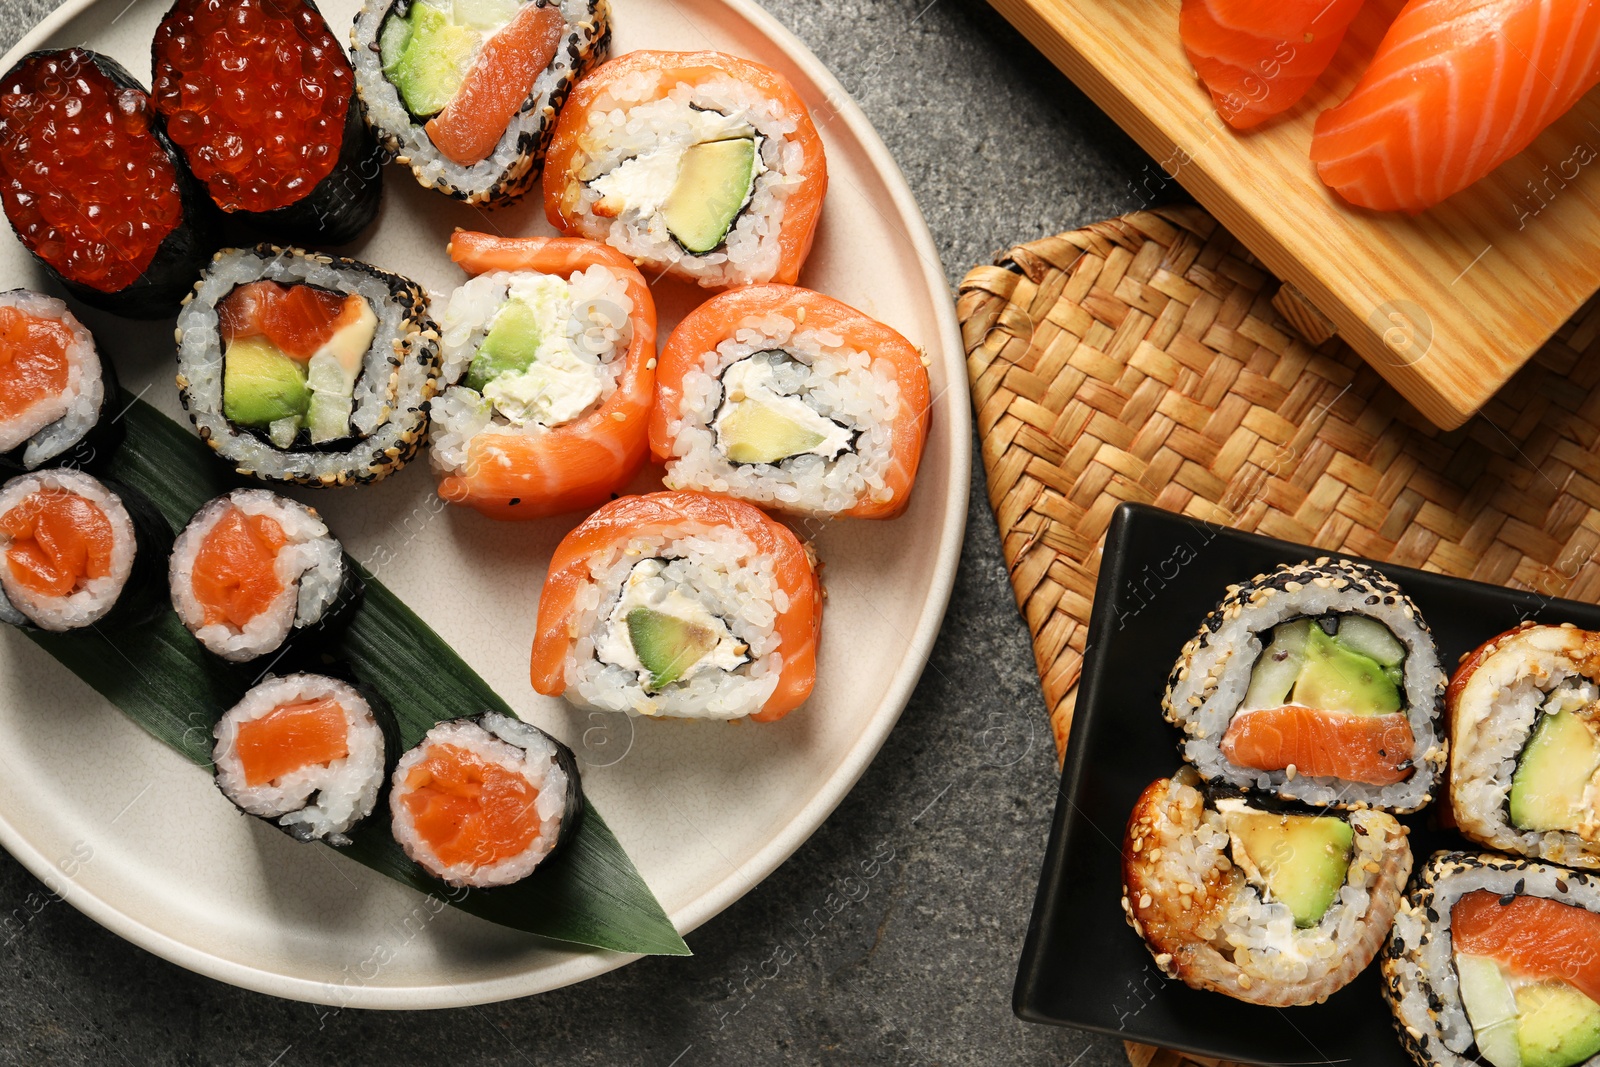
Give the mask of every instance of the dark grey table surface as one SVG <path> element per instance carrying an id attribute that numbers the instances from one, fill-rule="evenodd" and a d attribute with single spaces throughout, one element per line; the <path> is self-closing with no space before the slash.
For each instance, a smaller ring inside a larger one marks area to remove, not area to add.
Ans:
<path id="1" fill-rule="evenodd" d="M 393 1013 L 325 1010 L 240 990 L 199 977 L 127 944 L 48 894 L 19 864 L 0 851 L 0 914 L 24 918 L 0 946 L 0 1063 L 7 1064 L 536 1064 L 689 1067 L 717 1064 L 1041 1065 L 1111 1067 L 1127 1064 L 1117 1041 L 1020 1023 L 1010 1012 L 1011 988 L 1054 805 L 1056 762 L 1024 624 L 1015 610 L 976 458 L 967 538 L 951 606 L 928 668 L 880 756 L 821 830 L 769 879 L 688 938 L 693 959 L 646 959 L 579 986 L 509 1003 L 452 1011 Z M 818 54 L 863 107 L 903 169 L 927 217 L 951 284 L 1003 247 L 1133 209 L 1149 161 L 1128 138 L 981 0 L 768 0 L 765 6 Z M 0 53 L 55 7 L 57 0 L 0 0 Z M 870 881 L 842 885 L 865 860 L 893 854 Z"/>

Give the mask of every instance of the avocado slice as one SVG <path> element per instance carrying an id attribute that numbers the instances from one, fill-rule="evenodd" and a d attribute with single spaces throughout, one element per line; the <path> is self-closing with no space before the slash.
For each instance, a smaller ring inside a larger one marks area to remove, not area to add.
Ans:
<path id="1" fill-rule="evenodd" d="M 1368 656 L 1350 650 L 1325 633 L 1321 625 L 1308 626 L 1304 665 L 1294 687 L 1293 697 L 1296 702 L 1317 709 L 1368 715 L 1390 714 L 1401 708 L 1400 693 L 1393 678 L 1382 666 Z"/>
<path id="2" fill-rule="evenodd" d="M 449 14 L 427 3 L 417 0 L 409 13 L 410 37 L 398 62 L 386 74 L 399 92 L 409 113 L 421 117 L 429 117 L 443 111 L 459 92 L 469 70 L 482 35 L 469 28 L 452 24 Z"/>
<path id="3" fill-rule="evenodd" d="M 1518 1042 L 1523 1067 L 1570 1067 L 1583 1062 L 1600 1051 L 1600 1006 L 1566 982 L 1556 980 L 1522 985 L 1515 993 L 1519 1019 Z"/>
<path id="4" fill-rule="evenodd" d="M 284 354 L 262 336 L 238 339 L 228 346 L 224 357 L 223 414 L 236 425 L 263 428 L 290 417 L 304 417 L 310 398 L 304 365 Z"/>
<path id="5" fill-rule="evenodd" d="M 680 679 L 687 670 L 717 646 L 717 636 L 711 629 L 656 610 L 641 607 L 631 610 L 626 617 L 629 637 L 640 662 L 651 675 L 651 689 L 658 690 Z"/>
<path id="6" fill-rule="evenodd" d="M 1403 663 L 1406 653 L 1406 648 L 1383 623 L 1369 617 L 1358 615 L 1340 616 L 1338 630 L 1333 636 L 1335 642 L 1353 652 L 1364 655 L 1385 667 L 1397 667 Z"/>
<path id="7" fill-rule="evenodd" d="M 1511 988 L 1497 963 L 1491 958 L 1457 953 L 1455 959 L 1460 996 L 1477 1044 L 1480 1057 L 1494 1067 L 1522 1067 L 1522 1057 L 1518 1037 L 1518 1007 Z"/>
<path id="8" fill-rule="evenodd" d="M 700 254 L 712 251 L 722 243 L 740 213 L 751 198 L 756 177 L 757 147 L 754 137 L 694 144 L 685 152 L 675 185 L 661 208 L 662 218 L 671 234 L 691 253 Z"/>
<path id="9" fill-rule="evenodd" d="M 1542 715 L 1523 751 L 1513 776 L 1509 799 L 1509 814 L 1513 827 L 1531 831 L 1567 830 L 1575 828 L 1581 820 L 1584 795 L 1600 763 L 1600 743 L 1586 722 L 1572 711 Z"/>
<path id="10" fill-rule="evenodd" d="M 737 405 L 719 424 L 719 440 L 728 458 L 735 463 L 775 464 L 786 458 L 814 449 L 826 439 L 824 435 L 757 401 L 746 401 Z"/>
<path id="11" fill-rule="evenodd" d="M 506 303 L 496 315 L 469 368 L 466 383 L 468 387 L 481 393 L 488 384 L 505 374 L 524 372 L 536 359 L 541 339 L 540 321 L 535 310 L 523 300 L 511 300 Z"/>
<path id="12" fill-rule="evenodd" d="M 1243 706 L 1250 709 L 1280 707 L 1286 702 L 1304 665 L 1307 634 L 1312 625 L 1311 620 L 1304 618 L 1280 624 L 1273 630 L 1271 642 L 1263 651 L 1253 669 Z"/>
<path id="13" fill-rule="evenodd" d="M 1338 897 L 1339 890 L 1345 883 L 1353 851 L 1354 832 L 1350 822 L 1334 817 L 1290 815 L 1247 810 L 1225 813 L 1228 830 L 1264 880 L 1267 897 L 1288 906 L 1299 929 L 1316 925 Z"/>

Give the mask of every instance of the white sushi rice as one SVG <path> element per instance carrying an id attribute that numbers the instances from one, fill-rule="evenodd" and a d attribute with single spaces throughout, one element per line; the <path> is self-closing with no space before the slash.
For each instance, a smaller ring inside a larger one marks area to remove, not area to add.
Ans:
<path id="1" fill-rule="evenodd" d="M 59 456 L 83 439 L 98 421 L 103 408 L 105 389 L 101 365 L 92 335 L 61 300 L 21 289 L 0 294 L 0 306 L 12 307 L 33 318 L 60 322 L 72 336 L 66 351 L 68 369 L 66 385 L 59 394 L 36 401 L 24 411 L 0 423 L 0 453 L 7 453 L 26 444 L 21 460 L 29 471 Z"/>
<path id="2" fill-rule="evenodd" d="M 575 593 L 570 624 L 573 640 L 566 657 L 566 698 L 583 707 L 649 716 L 732 720 L 760 711 L 776 688 L 784 665 L 776 625 L 778 613 L 789 608 L 787 595 L 777 583 L 772 565 L 747 537 L 732 528 L 720 527 L 685 531 L 669 537 L 632 539 L 590 558 L 590 580 Z M 730 669 L 700 669 L 654 693 L 647 688 L 648 672 L 640 670 L 635 657 L 624 662 L 607 661 L 599 651 L 627 638 L 609 633 L 617 624 L 615 609 L 637 564 L 648 558 L 665 561 L 659 575 L 664 585 L 699 605 L 745 647 L 743 662 Z"/>
<path id="3" fill-rule="evenodd" d="M 108 519 L 114 534 L 109 573 L 103 577 L 88 579 L 66 596 L 55 597 L 33 592 L 17 582 L 5 558 L 13 543 L 10 536 L 0 531 L 0 610 L 0 620 L 19 626 L 25 620 L 47 631 L 62 632 L 82 628 L 100 620 L 114 608 L 132 572 L 137 548 L 134 522 L 119 498 L 93 477 L 70 469 L 40 471 L 9 480 L 0 491 L 0 515 L 5 515 L 40 491 L 69 491 L 96 505 Z"/>
<path id="4" fill-rule="evenodd" d="M 345 833 L 372 811 L 384 779 L 384 737 L 368 702 L 356 689 L 336 679 L 312 674 L 298 674 L 280 678 L 271 676 L 253 688 L 219 720 L 213 731 L 217 783 L 224 794 L 245 812 L 277 822 L 301 840 L 324 839 L 337 846 L 350 843 Z M 258 785 L 248 785 L 236 746 L 241 725 L 261 719 L 285 705 L 331 698 L 345 714 L 348 755 L 328 763 L 309 765 Z"/>
<path id="5" fill-rule="evenodd" d="M 263 489 L 240 489 L 210 502 L 197 512 L 175 542 L 168 571 L 173 605 L 184 625 L 213 653 L 232 662 L 248 661 L 279 648 L 293 629 L 317 624 L 337 599 L 346 575 L 342 548 L 313 509 Z M 288 539 L 275 561 L 275 575 L 283 587 L 271 605 L 240 629 L 226 622 L 206 623 L 205 612 L 193 590 L 193 570 L 208 533 L 234 507 L 250 517 L 265 516 L 277 522 Z"/>
<path id="6" fill-rule="evenodd" d="M 867 502 L 884 503 L 894 498 L 886 477 L 892 461 L 893 428 L 897 420 L 912 416 L 902 411 L 899 387 L 891 362 L 850 347 L 837 333 L 804 328 L 786 316 L 774 313 L 745 320 L 731 337 L 703 355 L 701 365 L 683 375 L 681 407 L 667 423 L 673 446 L 665 480 L 668 487 L 728 495 L 787 512 L 827 517 Z M 715 422 L 726 395 L 722 378 L 731 365 L 766 350 L 782 350 L 809 373 L 787 385 L 784 392 L 799 397 L 815 412 L 852 431 L 853 442 L 836 457 L 802 453 L 775 464 L 737 464 L 729 460 L 718 438 Z"/>
<path id="7" fill-rule="evenodd" d="M 527 876 L 550 854 L 562 837 L 570 799 L 577 787 L 559 758 L 557 745 L 541 731 L 510 717 L 492 712 L 477 720 L 450 720 L 434 726 L 417 746 L 403 755 L 392 776 L 390 804 L 393 835 L 409 857 L 437 877 L 454 886 L 488 887 L 509 884 Z M 432 748 L 440 745 L 457 747 L 525 779 L 537 792 L 534 807 L 539 819 L 538 833 L 524 852 L 484 866 L 468 861 L 446 865 L 417 831 L 414 818 L 404 799 L 412 789 L 408 782 L 411 771 L 427 758 Z"/>
<path id="8" fill-rule="evenodd" d="M 576 228 L 585 236 L 608 243 L 640 263 L 679 274 L 711 288 L 771 281 L 779 268 L 781 253 L 779 241 L 787 200 L 804 179 L 805 151 L 793 137 L 799 126 L 780 103 L 724 73 L 695 84 L 676 82 L 663 97 L 660 92 L 671 71 L 640 71 L 616 80 L 593 103 L 571 164 L 576 178 L 584 183 L 570 212 Z M 750 127 L 760 136 L 760 161 L 766 171 L 757 177 L 751 198 L 720 247 L 702 255 L 690 253 L 672 237 L 658 209 L 649 213 L 628 212 L 607 219 L 593 210 L 604 194 L 594 182 L 628 161 L 668 145 L 696 140 L 701 122 L 695 110 L 717 112 L 733 123 Z"/>

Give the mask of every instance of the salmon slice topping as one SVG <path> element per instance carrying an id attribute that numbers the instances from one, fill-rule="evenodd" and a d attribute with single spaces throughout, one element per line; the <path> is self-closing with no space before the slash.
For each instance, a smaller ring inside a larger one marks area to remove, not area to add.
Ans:
<path id="1" fill-rule="evenodd" d="M 115 537 L 111 522 L 98 504 L 66 490 L 46 489 L 35 493 L 0 517 L 0 531 L 12 540 L 6 555 L 13 580 L 32 593 L 55 597 L 69 596 L 88 581 L 109 576 Z"/>
<path id="2" fill-rule="evenodd" d="M 407 773 L 405 802 L 419 836 L 444 865 L 491 866 L 524 852 L 540 833 L 540 818 L 535 806 L 539 791 L 520 775 L 457 745 L 439 744 L 431 746 L 426 756 Z"/>
<path id="3" fill-rule="evenodd" d="M 1410 763 L 1415 738 L 1405 714 L 1363 715 L 1293 705 L 1243 712 L 1232 720 L 1222 742 L 1223 755 L 1237 766 L 1273 771 L 1295 767 L 1297 774 L 1332 778 L 1372 785 L 1390 785 L 1406 780 L 1414 772 Z"/>
<path id="4" fill-rule="evenodd" d="M 328 764 L 348 757 L 348 724 L 343 706 L 329 697 L 278 706 L 265 716 L 241 724 L 238 730 L 236 750 L 247 786 L 258 786 L 310 766 Z"/>
<path id="5" fill-rule="evenodd" d="M 470 166 L 485 160 L 499 143 L 539 76 L 555 57 L 565 25 L 557 6 L 525 3 L 515 18 L 485 43 L 457 94 L 440 114 L 426 124 L 425 130 L 439 152 L 459 165 Z"/>
<path id="6" fill-rule="evenodd" d="M 267 516 L 249 516 L 237 507 L 230 507 L 206 535 L 197 555 L 192 575 L 192 589 L 204 612 L 206 625 L 224 624 L 241 629 L 268 608 L 285 588 L 276 573 L 277 557 L 288 541 L 279 523 Z"/>
<path id="7" fill-rule="evenodd" d="M 66 389 L 69 375 L 68 349 L 72 342 L 72 332 L 60 322 L 31 316 L 14 307 L 0 307 L 0 419 L 11 419 L 23 414 L 39 401 L 57 397 Z"/>
<path id="8" fill-rule="evenodd" d="M 306 363 L 343 328 L 361 318 L 368 304 L 360 295 L 333 292 L 309 285 L 284 286 L 272 281 L 259 281 L 237 287 L 217 305 L 223 340 L 227 345 L 244 338 L 263 336 L 286 355 Z"/>
<path id="9" fill-rule="evenodd" d="M 1583 908 L 1542 897 L 1517 895 L 1507 899 L 1485 889 L 1464 894 L 1451 909 L 1451 931 L 1455 952 L 1489 957 L 1523 978 L 1564 980 L 1592 1000 L 1600 1001 L 1600 916 Z"/>

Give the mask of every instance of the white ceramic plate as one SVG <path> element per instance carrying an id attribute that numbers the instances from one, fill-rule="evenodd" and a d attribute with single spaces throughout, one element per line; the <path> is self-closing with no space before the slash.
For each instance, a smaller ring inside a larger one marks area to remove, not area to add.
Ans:
<path id="1" fill-rule="evenodd" d="M 806 706 L 774 725 L 661 722 L 587 714 L 531 692 L 527 675 L 538 593 L 550 553 L 573 520 L 504 525 L 439 504 L 424 459 L 377 487 L 296 495 L 315 503 L 350 550 L 445 637 L 522 714 L 578 750 L 586 788 L 681 932 L 693 930 L 747 892 L 796 850 L 832 811 L 876 754 L 919 677 L 948 600 L 960 547 L 969 485 L 969 421 L 962 351 L 949 291 L 928 230 L 897 167 L 859 109 L 804 45 L 748 0 L 614 0 L 614 55 L 640 47 L 725 50 L 770 64 L 790 77 L 811 108 L 826 143 L 831 182 L 817 241 L 801 281 L 880 318 L 928 350 L 935 393 L 933 427 L 909 513 L 892 523 L 839 522 L 817 536 L 829 596 L 817 691 Z M 299 846 L 269 827 L 235 813 L 204 774 L 142 731 L 22 636 L 7 630 L 0 645 L 0 843 L 73 905 L 123 937 L 182 966 L 230 983 L 285 997 L 344 1006 L 415 1009 L 468 1005 L 536 993 L 592 977 L 630 961 L 622 954 L 570 950 L 446 909 L 327 848 Z M 417 279 L 438 297 L 464 280 L 443 253 L 447 235 L 457 226 L 515 234 L 550 233 L 536 195 L 515 209 L 486 215 L 420 189 L 405 169 L 390 167 L 383 216 L 350 254 Z M 32 48 L 85 45 L 116 58 L 148 85 L 149 41 L 170 0 L 70 0 L 4 59 L 6 69 Z M 138 324 L 82 312 L 130 389 L 178 417 L 170 323 Z M 50 288 L 6 228 L 0 227 L 0 287 Z M 668 283 L 657 288 L 664 335 L 701 294 Z M 337 34 L 346 37 L 359 0 L 328 0 L 320 6 Z M 659 488 L 658 472 L 646 472 L 637 489 Z"/>

